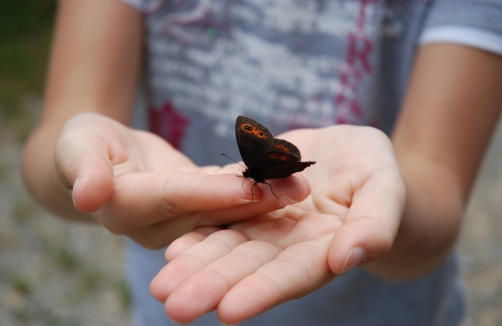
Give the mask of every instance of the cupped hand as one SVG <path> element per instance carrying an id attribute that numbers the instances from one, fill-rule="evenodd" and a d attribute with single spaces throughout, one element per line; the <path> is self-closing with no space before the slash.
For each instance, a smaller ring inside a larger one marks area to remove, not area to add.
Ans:
<path id="1" fill-rule="evenodd" d="M 244 190 L 252 186 L 251 179 L 244 182 L 235 176 L 242 172 L 242 168 L 234 164 L 223 168 L 215 166 L 198 167 L 185 156 L 154 134 L 129 128 L 113 120 L 97 114 L 85 113 L 73 117 L 63 127 L 56 146 L 55 161 L 59 181 L 66 187 L 76 209 L 81 212 L 90 214 L 113 233 L 126 235 L 145 247 L 152 248 L 161 248 L 180 236 L 199 227 L 226 224 L 278 209 L 296 201 L 300 201 L 307 197 L 311 188 L 305 178 L 292 177 L 272 183 L 279 200 L 268 192 L 261 192 L 258 186 L 253 188 L 253 204 L 249 205 L 252 195 Z"/>
<path id="2" fill-rule="evenodd" d="M 223 323 L 234 324 L 255 316 L 283 302 L 303 296 L 323 286 L 339 275 L 354 267 L 377 260 L 390 250 L 402 217 L 405 201 L 405 189 L 389 139 L 381 132 L 369 127 L 336 126 L 317 130 L 296 130 L 280 136 L 299 146 L 304 160 L 315 160 L 317 164 L 300 173 L 311 183 L 312 193 L 306 200 L 269 213 L 257 214 L 253 218 L 229 225 L 227 229 L 211 227 L 201 228 L 185 235 L 173 242 L 166 252 L 166 258 L 169 262 L 159 273 L 151 283 L 151 293 L 159 300 L 165 303 L 166 313 L 174 320 L 181 323 L 187 323 L 216 308 L 218 317 Z M 246 206 L 251 210 L 257 203 L 252 203 Z"/>

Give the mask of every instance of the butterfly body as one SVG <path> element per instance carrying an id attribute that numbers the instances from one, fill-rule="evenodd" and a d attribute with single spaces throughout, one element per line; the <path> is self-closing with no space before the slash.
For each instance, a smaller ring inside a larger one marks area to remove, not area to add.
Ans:
<path id="1" fill-rule="evenodd" d="M 265 181 L 269 179 L 285 178 L 294 173 L 302 171 L 311 165 L 317 163 L 312 161 L 301 162 L 301 155 L 299 149 L 293 144 L 285 140 L 274 138 L 270 131 L 265 127 L 253 119 L 243 116 L 239 116 L 236 121 L 235 129 L 237 142 L 240 154 L 247 168 L 243 173 L 244 178 L 252 178 L 255 182 L 253 187 L 258 183 L 269 184 Z"/>

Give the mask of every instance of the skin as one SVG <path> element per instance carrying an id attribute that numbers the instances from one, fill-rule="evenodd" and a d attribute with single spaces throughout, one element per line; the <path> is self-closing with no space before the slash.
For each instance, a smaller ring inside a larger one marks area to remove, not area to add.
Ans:
<path id="1" fill-rule="evenodd" d="M 391 280 L 406 280 L 421 276 L 435 269 L 449 254 L 458 234 L 462 214 L 483 155 L 496 124 L 502 102 L 502 57 L 479 50 L 452 44 L 432 44 L 419 48 L 406 98 L 391 140 L 379 131 L 370 127 L 336 126 L 320 129 L 297 130 L 278 136 L 294 143 L 301 150 L 303 159 L 317 161 L 316 165 L 286 179 L 271 180 L 277 200 L 266 185 L 253 187 L 254 199 L 241 188 L 242 179 L 234 177 L 243 171 L 239 165 L 199 167 L 154 134 L 126 128 L 131 118 L 131 109 L 141 65 L 142 17 L 127 5 L 114 1 L 88 0 L 61 0 L 50 66 L 42 121 L 31 137 L 24 152 L 23 175 L 28 189 L 41 205 L 68 219 L 98 222 L 115 234 L 125 234 L 146 248 L 160 248 L 172 242 L 165 255 L 169 262 L 151 283 L 151 293 L 165 305 L 168 316 L 179 323 L 187 323 L 214 309 L 221 321 L 228 324 L 238 323 L 283 302 L 303 296 L 321 287 L 358 264 L 380 277 Z M 243 186 L 248 189 L 254 183 L 248 179 Z"/>

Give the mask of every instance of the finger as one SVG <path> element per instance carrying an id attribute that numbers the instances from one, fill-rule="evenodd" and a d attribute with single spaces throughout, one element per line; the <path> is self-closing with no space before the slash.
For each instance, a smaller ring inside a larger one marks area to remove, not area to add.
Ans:
<path id="1" fill-rule="evenodd" d="M 262 266 L 276 257 L 281 252 L 281 248 L 270 243 L 259 241 L 249 241 L 240 245 L 228 254 L 212 263 L 204 269 L 198 272 L 185 281 L 170 295 L 165 304 L 166 311 L 170 317 L 176 321 L 183 323 L 187 323 L 215 309 L 218 303 L 225 294 L 236 284 L 245 277 L 253 273 Z"/>
<path id="2" fill-rule="evenodd" d="M 191 246 L 182 254 L 165 266 L 152 281 L 150 287 L 152 295 L 158 300 L 164 302 L 175 289 L 183 282 L 195 273 L 205 268 L 211 263 L 227 254 L 236 247 L 247 240 L 241 233 L 230 230 L 222 230 L 222 231 L 211 234 L 202 241 Z"/>
<path id="3" fill-rule="evenodd" d="M 202 241 L 210 235 L 216 232 L 221 230 L 221 228 L 213 227 L 202 227 L 204 228 L 199 228 L 192 232 L 185 234 L 170 244 L 165 253 L 165 259 L 169 262 L 173 260 L 185 252 L 189 248 L 198 243 Z"/>
<path id="4" fill-rule="evenodd" d="M 235 182 L 235 175 L 225 174 L 209 175 L 201 173 L 174 171 L 167 171 L 147 174 L 143 173 L 129 173 L 117 178 L 115 182 L 115 187 L 105 209 L 99 213 L 100 222 L 112 232 L 118 234 L 128 234 L 134 228 L 150 226 L 155 227 L 154 232 L 165 232 L 168 228 L 172 229 L 173 223 L 158 224 L 169 219 L 180 219 L 178 224 L 186 233 L 198 227 L 220 225 L 229 223 L 272 211 L 304 199 L 310 192 L 310 186 L 306 178 L 291 177 L 276 183 L 277 193 L 282 196 L 280 200 L 276 199 L 272 194 L 266 194 L 262 200 L 249 204 L 249 195 L 243 191 L 239 182 Z M 115 225 L 114 220 L 109 218 L 114 216 L 121 216 L 121 225 Z"/>
<path id="5" fill-rule="evenodd" d="M 263 185 L 255 186 L 254 188 L 261 187 L 261 198 L 256 201 L 256 195 L 257 191 L 253 189 L 255 196 L 253 201 L 251 195 L 247 194 L 241 188 L 240 193 L 245 193 L 246 198 L 243 202 L 247 205 L 241 205 L 224 209 L 205 213 L 200 220 L 200 225 L 212 225 L 225 224 L 248 219 L 281 209 L 289 205 L 295 204 L 304 200 L 310 195 L 311 189 L 310 184 L 306 178 L 299 174 L 284 179 L 270 180 L 269 181 L 273 188 L 274 193 L 271 192 L 268 185 Z"/>
<path id="6" fill-rule="evenodd" d="M 271 199 L 274 198 L 279 201 L 284 200 L 282 207 L 284 207 L 292 202 L 299 202 L 305 199 L 311 192 L 311 187 L 309 183 L 302 173 L 297 173 L 290 177 L 282 179 L 278 179 L 266 180 L 266 183 L 256 183 L 251 179 L 243 179 L 243 175 L 237 175 L 241 185 L 242 191 L 248 195 L 247 198 L 250 202 L 258 202 L 263 199 L 273 200 Z M 220 171 L 224 173 L 233 173 L 238 174 L 243 167 L 237 164 L 230 164 L 223 167 Z"/>
<path id="7" fill-rule="evenodd" d="M 272 242 L 285 248 L 298 243 L 316 240 L 331 240 L 333 235 L 344 223 L 336 217 L 329 214 L 311 213 L 298 206 L 289 206 L 283 210 L 245 220 L 241 222 L 234 223 L 228 228 L 241 232 L 249 239 Z"/>
<path id="8" fill-rule="evenodd" d="M 183 216 L 174 217 L 158 212 L 149 211 L 147 204 L 141 202 L 135 203 L 133 199 L 123 204 L 132 206 L 119 212 L 113 211 L 100 211 L 99 221 L 115 234 L 125 234 L 145 247 L 153 249 L 162 248 L 182 235 L 201 227 L 224 225 L 238 221 L 247 220 L 255 217 L 259 218 L 270 212 L 283 208 L 284 202 L 276 199 L 271 193 L 267 198 L 257 202 L 242 204 L 229 208 L 219 209 L 189 213 Z M 283 193 L 283 186 L 286 191 L 295 192 L 302 197 L 309 194 L 310 188 L 308 181 L 300 175 L 291 177 L 280 181 L 278 193 Z M 118 215 L 122 216 L 121 224 L 117 224 L 109 217 Z M 137 214 L 133 214 L 134 210 L 145 210 Z M 114 202 L 112 197 L 109 202 Z M 119 206 L 114 204 L 113 208 Z M 253 219 L 254 224 L 257 219 Z"/>
<path id="9" fill-rule="evenodd" d="M 128 173 L 116 178 L 114 189 L 106 205 L 99 211 L 95 215 L 98 220 L 114 234 L 126 234 L 138 242 L 150 248 L 163 246 L 185 233 L 192 231 L 198 227 L 220 225 L 243 218 L 235 212 L 228 211 L 225 215 L 220 213 L 233 207 L 248 203 L 246 200 L 242 200 L 243 194 L 238 183 L 233 183 L 236 175 L 226 175 L 222 174 L 212 175 L 194 172 L 170 171 L 151 173 Z M 114 218 L 120 216 L 120 221 Z"/>
<path id="10" fill-rule="evenodd" d="M 55 158 L 56 168 L 61 181 L 70 188 L 73 188 L 72 193 L 73 201 L 76 209 L 82 212 L 87 213 L 93 212 L 100 208 L 108 199 L 113 189 L 113 173 L 111 160 L 108 156 L 108 150 L 107 146 L 96 134 L 80 133 L 73 132 L 76 130 L 68 130 L 63 132 L 56 145 Z"/>
<path id="11" fill-rule="evenodd" d="M 235 324 L 255 316 L 283 302 L 301 297 L 327 284 L 334 276 L 329 270 L 326 259 L 329 246 L 329 241 L 314 241 L 299 244 L 289 247 L 280 254 L 273 260 L 265 265 L 230 289 L 217 306 L 218 317 L 224 324 Z"/>
<path id="12" fill-rule="evenodd" d="M 378 259 L 387 253 L 391 248 L 401 220 L 404 209 L 405 195 L 404 185 L 397 169 L 391 169 L 380 172 L 366 183 L 364 187 L 354 196 L 354 200 L 347 214 L 344 225 L 336 232 L 333 238 L 329 255 L 329 265 L 334 274 L 343 274 L 352 268 Z"/>
<path id="13" fill-rule="evenodd" d="M 266 183 L 260 184 L 262 183 L 256 184 L 253 188 L 254 182 L 250 187 L 248 182 L 247 184 L 249 188 L 244 187 L 245 190 L 251 198 L 247 198 L 253 202 L 263 200 L 271 201 L 279 204 L 283 207 L 295 203 L 303 201 L 311 192 L 311 187 L 309 182 L 302 174 L 298 173 L 287 178 L 281 179 L 266 180 Z M 258 187 L 261 193 L 261 196 L 257 201 L 254 193 Z"/>

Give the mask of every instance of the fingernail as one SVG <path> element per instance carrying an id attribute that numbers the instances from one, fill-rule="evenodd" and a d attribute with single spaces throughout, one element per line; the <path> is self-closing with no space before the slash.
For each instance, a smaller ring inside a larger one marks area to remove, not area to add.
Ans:
<path id="1" fill-rule="evenodd" d="M 358 247 L 351 249 L 348 254 L 343 267 L 341 271 L 341 274 L 343 274 L 349 270 L 357 266 L 363 262 L 365 258 L 365 252 L 362 248 Z"/>
<path id="2" fill-rule="evenodd" d="M 242 202 L 246 204 L 255 203 L 261 201 L 258 199 L 251 200 L 249 199 L 241 199 L 241 203 Z"/>
<path id="3" fill-rule="evenodd" d="M 172 318 L 168 316 L 168 318 L 173 324 L 178 325 L 187 325 L 189 324 L 184 324 L 176 321 L 172 319 Z"/>
<path id="4" fill-rule="evenodd" d="M 251 200 L 247 199 L 241 199 L 239 200 L 245 203 L 249 203 L 258 202 L 261 200 L 259 199 L 255 199 Z"/>
<path id="5" fill-rule="evenodd" d="M 280 206 L 283 208 L 287 206 L 292 204 L 296 204 L 297 202 L 286 196 L 282 196 L 280 199 Z"/>
<path id="6" fill-rule="evenodd" d="M 79 210 L 75 203 L 74 197 L 74 193 L 79 180 L 79 179 L 80 178 L 76 177 L 74 184 L 72 188 L 72 201 L 74 206 L 77 211 Z"/>

